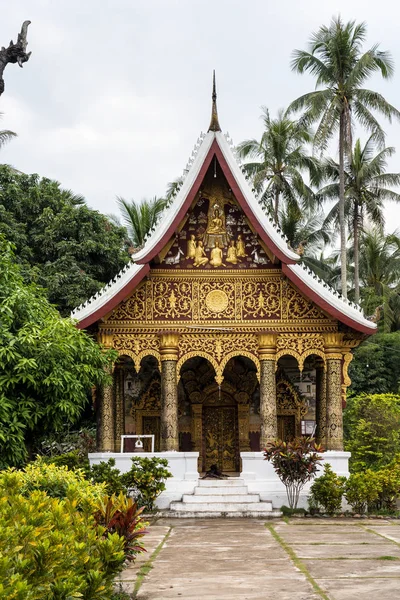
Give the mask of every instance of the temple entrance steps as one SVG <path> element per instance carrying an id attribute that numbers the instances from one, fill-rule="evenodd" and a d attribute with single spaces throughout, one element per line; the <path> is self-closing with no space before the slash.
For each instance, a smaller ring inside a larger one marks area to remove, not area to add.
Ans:
<path id="1" fill-rule="evenodd" d="M 181 501 L 171 502 L 168 516 L 181 518 L 190 517 L 264 517 L 262 518 L 281 516 L 280 511 L 274 510 L 271 501 L 261 501 L 259 493 L 249 493 L 248 488 L 243 479 L 235 476 L 228 479 L 199 479 L 193 494 L 184 494 Z"/>

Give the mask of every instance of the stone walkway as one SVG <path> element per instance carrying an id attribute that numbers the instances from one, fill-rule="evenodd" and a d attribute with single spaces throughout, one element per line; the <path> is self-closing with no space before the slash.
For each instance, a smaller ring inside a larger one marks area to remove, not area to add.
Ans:
<path id="1" fill-rule="evenodd" d="M 160 519 L 150 527 L 150 533 L 146 538 L 147 553 L 122 574 L 125 589 L 139 600 L 163 600 L 180 598 L 195 600 L 313 600 L 353 600 L 357 598 L 364 600 L 394 600 L 400 596 L 400 525 L 398 521 L 333 519 L 329 520 L 293 519 L 287 523 L 282 520 L 268 522 L 252 519 Z"/>

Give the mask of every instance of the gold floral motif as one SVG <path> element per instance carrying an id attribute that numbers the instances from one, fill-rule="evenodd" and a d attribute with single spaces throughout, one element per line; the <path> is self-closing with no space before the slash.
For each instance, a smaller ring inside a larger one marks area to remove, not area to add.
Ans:
<path id="1" fill-rule="evenodd" d="M 327 444 L 327 450 L 343 450 L 343 428 L 342 405 L 342 391 L 341 387 L 342 373 L 342 369 L 341 358 L 329 358 L 327 361 Z"/>
<path id="2" fill-rule="evenodd" d="M 192 272 L 153 270 L 147 281 L 139 286 L 128 299 L 122 302 L 105 320 L 108 326 L 116 326 L 120 323 L 126 325 L 130 323 L 150 324 L 175 322 L 182 327 L 185 322 L 207 323 L 222 322 L 250 325 L 255 322 L 263 322 L 263 327 L 270 325 L 278 326 L 282 329 L 307 325 L 308 329 L 315 326 L 331 328 L 335 328 L 335 320 L 327 318 L 323 312 L 294 288 L 278 270 L 266 269 L 256 273 L 225 270 L 217 272 L 213 270 Z M 225 310 L 215 310 L 215 303 L 210 304 L 213 291 L 223 292 L 229 300 Z"/>
<path id="3" fill-rule="evenodd" d="M 244 317 L 259 318 L 274 317 L 279 319 L 281 311 L 281 297 L 280 280 L 274 280 L 266 282 L 262 280 L 256 281 L 244 282 L 242 286 L 243 304 L 243 311 Z"/>
<path id="4" fill-rule="evenodd" d="M 227 294 L 222 290 L 211 290 L 207 295 L 205 299 L 205 303 L 208 309 L 212 312 L 219 313 L 225 311 L 229 304 L 229 300 Z"/>
<path id="5" fill-rule="evenodd" d="M 113 339 L 113 346 L 118 352 L 120 356 L 125 355 L 130 356 L 134 362 L 137 373 L 140 369 L 141 360 L 146 356 L 152 355 L 160 362 L 160 346 L 159 337 L 154 334 L 147 334 L 138 335 L 128 334 L 122 335 L 118 334 L 114 334 Z"/>
<path id="6" fill-rule="evenodd" d="M 276 393 L 275 361 L 269 360 L 260 360 L 260 410 L 261 424 L 260 445 L 262 449 L 270 442 L 276 440 L 277 436 L 277 416 Z"/>

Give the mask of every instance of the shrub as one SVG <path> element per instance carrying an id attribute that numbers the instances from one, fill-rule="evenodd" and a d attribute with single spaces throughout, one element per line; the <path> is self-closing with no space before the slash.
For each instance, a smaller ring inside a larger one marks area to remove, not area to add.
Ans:
<path id="1" fill-rule="evenodd" d="M 135 498 L 139 506 L 144 507 L 148 510 L 153 510 L 155 501 L 161 492 L 165 490 L 165 485 L 164 481 L 173 475 L 168 470 L 168 459 L 134 457 L 132 460 L 132 466 L 130 471 L 121 476 L 121 481 L 127 488 L 132 489 Z"/>
<path id="2" fill-rule="evenodd" d="M 125 558 L 130 561 L 134 560 L 137 553 L 145 551 L 140 539 L 147 533 L 145 526 L 140 516 L 144 508 L 138 509 L 137 504 L 132 498 L 128 498 L 121 492 L 118 497 L 114 495 L 105 498 L 95 516 L 96 522 L 105 527 L 107 536 L 115 532 L 124 539 L 124 546 Z"/>
<path id="3" fill-rule="evenodd" d="M 340 512 L 346 477 L 341 477 L 334 473 L 330 464 L 325 462 L 323 475 L 315 479 L 311 487 L 311 493 L 310 498 L 311 502 L 311 506 L 317 508 L 321 506 L 325 512 L 330 513 Z"/>
<path id="4" fill-rule="evenodd" d="M 124 493 L 127 494 L 127 487 L 123 482 L 121 474 L 118 468 L 115 467 L 115 459 L 111 458 L 106 462 L 103 461 L 98 464 L 91 465 L 88 476 L 93 483 L 103 483 L 108 495 Z"/>
<path id="5" fill-rule="evenodd" d="M 380 489 L 380 485 L 375 472 L 368 470 L 361 473 L 352 473 L 345 483 L 345 490 L 344 494 L 347 501 L 353 509 L 354 512 L 362 514 L 366 511 L 367 507 L 378 500 Z"/>
<path id="6" fill-rule="evenodd" d="M 82 455 L 78 450 L 74 450 L 63 454 L 56 455 L 51 457 L 41 457 L 42 461 L 48 464 L 52 464 L 56 466 L 66 466 L 70 470 L 77 471 L 75 470 L 81 469 L 86 475 L 89 471 L 90 465 L 87 457 Z"/>
<path id="7" fill-rule="evenodd" d="M 381 469 L 375 473 L 376 478 L 379 488 L 378 496 L 377 500 L 370 504 L 369 509 L 381 511 L 396 511 L 396 501 L 399 496 L 400 498 L 400 456 L 397 456 L 394 460 L 388 467 Z"/>
<path id="8" fill-rule="evenodd" d="M 49 464 L 40 458 L 34 462 L 27 465 L 23 471 L 13 471 L 13 469 L 9 469 L 3 473 L 15 472 L 15 476 L 18 481 L 19 490 L 22 495 L 27 496 L 35 490 L 43 491 L 50 497 L 62 499 L 68 499 L 75 502 L 78 509 L 87 511 L 93 513 L 98 507 L 99 503 L 106 493 L 106 488 L 104 484 L 93 484 L 86 479 L 82 471 L 71 471 L 65 466 L 58 467 L 53 464 Z"/>
<path id="9" fill-rule="evenodd" d="M 125 558 L 124 549 L 124 539 L 116 533 L 105 535 L 105 528 L 96 524 L 94 517 L 90 514 L 88 505 L 77 512 L 78 502 L 71 498 L 50 497 L 43 489 L 25 489 L 24 495 L 20 494 L 21 472 L 10 469 L 0 474 L 0 517 L 2 525 L 0 529 L 0 546 L 2 550 L 0 562 L 0 597 L 18 600 L 65 600 L 79 597 L 83 600 L 107 600 L 111 597 L 115 575 L 122 570 Z"/>
<path id="10" fill-rule="evenodd" d="M 318 453 L 322 451 L 322 447 L 316 444 L 313 438 L 300 437 L 290 442 L 286 442 L 279 440 L 269 443 L 264 452 L 265 459 L 271 461 L 278 476 L 286 488 L 289 505 L 291 509 L 297 508 L 298 499 L 301 490 L 307 482 L 311 480 L 316 473 L 322 458 Z"/>
<path id="11" fill-rule="evenodd" d="M 86 426 L 77 431 L 63 431 L 60 438 L 60 432 L 52 433 L 41 439 L 38 445 L 38 454 L 49 457 L 56 457 L 74 452 L 86 458 L 88 453 L 96 451 L 96 428 L 93 426 Z"/>

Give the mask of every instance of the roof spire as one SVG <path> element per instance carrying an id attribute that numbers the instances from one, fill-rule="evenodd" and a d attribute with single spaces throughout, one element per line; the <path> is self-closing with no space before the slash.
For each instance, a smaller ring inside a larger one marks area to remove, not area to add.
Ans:
<path id="1" fill-rule="evenodd" d="M 215 73 L 215 69 L 213 72 L 213 81 L 212 104 L 212 112 L 210 125 L 208 131 L 221 131 L 221 128 L 219 124 L 216 100 L 217 99 L 216 88 Z"/>

